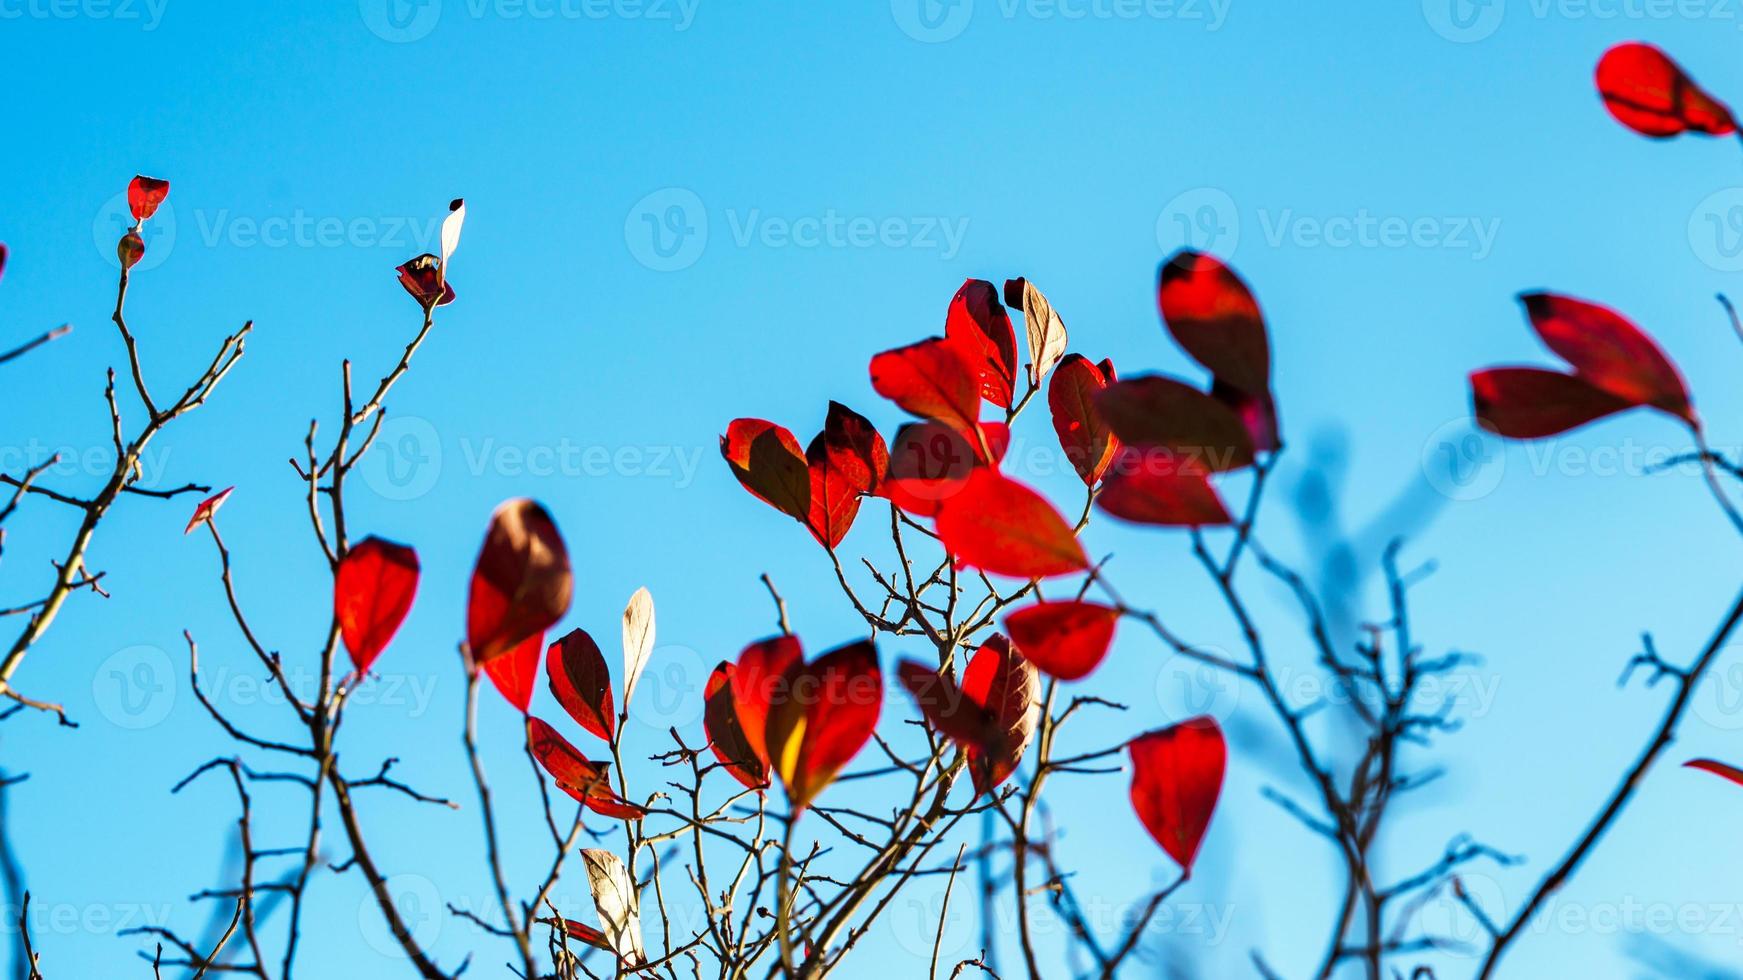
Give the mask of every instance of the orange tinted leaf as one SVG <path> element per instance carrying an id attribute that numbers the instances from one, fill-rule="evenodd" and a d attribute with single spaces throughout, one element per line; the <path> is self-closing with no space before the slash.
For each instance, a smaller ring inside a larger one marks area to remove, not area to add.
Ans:
<path id="1" fill-rule="evenodd" d="M 783 635 L 751 644 L 742 651 L 729 678 L 737 714 L 747 745 L 766 769 L 771 759 L 765 737 L 767 722 L 773 700 L 784 691 L 786 673 L 802 659 L 802 647 L 797 636 Z"/>
<path id="2" fill-rule="evenodd" d="M 1153 375 L 1115 382 L 1093 396 L 1095 405 L 1123 444 L 1139 448 L 1167 450 L 1180 456 L 1179 468 L 1197 468 L 1205 472 L 1220 472 L 1250 465 L 1254 459 L 1253 437 L 1238 415 L 1224 403 L 1175 379 Z"/>
<path id="3" fill-rule="evenodd" d="M 704 724 L 711 748 L 724 769 L 747 788 L 761 790 L 769 785 L 766 763 L 752 747 L 738 716 L 732 682 L 736 669 L 734 664 L 723 661 L 715 668 L 706 686 Z"/>
<path id="4" fill-rule="evenodd" d="M 549 646 L 546 656 L 546 670 L 551 693 L 568 714 L 587 731 L 608 741 L 613 737 L 616 722 L 611 678 L 603 654 L 589 634 L 580 629 L 574 629 Z"/>
<path id="5" fill-rule="evenodd" d="M 869 639 L 840 647 L 809 663 L 797 662 L 786 671 L 784 688 L 771 701 L 765 733 L 772 768 L 781 778 L 794 812 L 804 809 L 825 789 L 871 737 L 880 713 L 883 691 L 875 647 Z"/>
<path id="6" fill-rule="evenodd" d="M 1728 107 L 1701 90 L 1674 61 L 1655 46 L 1632 41 L 1614 46 L 1604 53 L 1596 68 L 1596 85 L 1607 110 L 1620 122 L 1639 134 L 1654 138 L 1666 138 L 1690 131 L 1711 135 L 1728 135 L 1738 128 Z"/>
<path id="7" fill-rule="evenodd" d="M 1128 746 L 1133 765 L 1133 779 L 1130 794 L 1134 810 L 1150 834 L 1189 876 L 1218 800 L 1226 766 L 1226 747 L 1219 727 L 1213 718 L 1202 716 L 1137 737 Z"/>
<path id="8" fill-rule="evenodd" d="M 419 579 L 419 562 L 414 549 L 371 536 L 349 550 L 336 567 L 334 589 L 335 617 L 340 626 L 342 639 L 359 674 L 366 672 L 397 631 L 411 608 Z"/>
<path id="9" fill-rule="evenodd" d="M 1020 654 L 1041 671 L 1062 680 L 1077 680 L 1087 676 L 1099 666 L 1111 645 L 1120 612 L 1113 608 L 1085 601 L 1054 601 L 1038 603 L 1013 612 L 1005 620 L 1006 631 Z"/>
<path id="10" fill-rule="evenodd" d="M 476 562 L 470 584 L 467 614 L 468 649 L 474 662 L 482 665 L 552 628 L 570 606 L 572 577 L 567 549 L 548 512 L 536 502 L 524 498 L 507 501 L 496 509 Z M 532 661 L 536 674 L 537 654 Z"/>
<path id="11" fill-rule="evenodd" d="M 946 337 L 957 346 L 964 361 L 978 377 L 982 397 L 999 407 L 1008 408 L 1012 405 L 1017 363 L 1015 335 L 1011 321 L 994 285 L 986 280 L 968 279 L 955 295 L 947 313 Z"/>
<path id="12" fill-rule="evenodd" d="M 1039 494 L 989 468 L 974 469 L 957 493 L 941 501 L 935 528 L 946 551 L 961 563 L 992 573 L 1033 580 L 1088 569 L 1088 560 L 1069 523 Z"/>

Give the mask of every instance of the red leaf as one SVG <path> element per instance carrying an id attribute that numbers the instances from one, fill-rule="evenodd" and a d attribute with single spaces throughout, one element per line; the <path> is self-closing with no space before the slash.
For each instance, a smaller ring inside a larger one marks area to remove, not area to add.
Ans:
<path id="1" fill-rule="evenodd" d="M 588 759 L 544 721 L 529 715 L 527 719 L 528 746 L 537 761 L 552 777 L 559 789 L 596 813 L 617 819 L 638 820 L 646 815 L 646 810 L 623 799 L 610 787 L 610 769 L 606 764 Z"/>
<path id="2" fill-rule="evenodd" d="M 1533 439 L 1556 435 L 1609 415 L 1634 407 L 1634 403 L 1617 398 L 1574 375 L 1531 367 L 1504 367 L 1475 372 L 1470 375 L 1475 417 L 1481 426 L 1504 437 L 1518 439 Z"/>
<path id="3" fill-rule="evenodd" d="M 536 921 L 555 927 L 560 926 L 569 938 L 606 952 L 615 954 L 616 950 L 608 937 L 598 929 L 571 919 L 559 919 L 547 917 Z"/>
<path id="4" fill-rule="evenodd" d="M 128 200 L 131 213 L 138 222 L 151 218 L 168 195 L 170 186 L 169 181 L 155 178 L 138 175 L 130 183 L 128 189 Z"/>
<path id="5" fill-rule="evenodd" d="M 190 533 L 196 526 L 211 521 L 218 510 L 226 501 L 235 488 L 231 486 L 224 489 L 201 502 L 196 508 L 184 530 L 184 534 Z"/>
<path id="6" fill-rule="evenodd" d="M 419 559 L 412 548 L 371 536 L 349 550 L 337 566 L 334 585 L 335 616 L 340 626 L 343 641 L 359 674 L 366 672 L 397 631 L 411 608 L 419 579 Z"/>
<path id="7" fill-rule="evenodd" d="M 978 377 L 982 397 L 997 406 L 1008 409 L 1012 406 L 1017 362 L 1015 333 L 1008 313 L 1000 301 L 998 289 L 986 280 L 968 279 L 954 296 L 947 313 L 946 337 L 957 346 L 962 359 Z"/>
<path id="8" fill-rule="evenodd" d="M 945 550 L 961 563 L 989 572 L 1024 579 L 1036 579 L 1086 570 L 1090 564 L 1069 523 L 1039 494 L 989 468 L 975 468 L 958 492 L 941 502 L 935 528 Z"/>
<path id="9" fill-rule="evenodd" d="M 449 304 L 455 300 L 456 294 L 451 284 L 447 282 L 442 272 L 440 259 L 432 254 L 424 252 L 396 268 L 400 284 L 426 309 Z"/>
<path id="10" fill-rule="evenodd" d="M 496 509 L 472 573 L 467 612 L 468 649 L 474 663 L 485 664 L 552 627 L 567 612 L 571 600 L 572 578 L 569 558 L 563 541 L 549 514 L 538 503 L 524 498 L 507 501 Z M 532 663 L 536 673 L 537 650 Z"/>
<path id="11" fill-rule="evenodd" d="M 871 495 L 876 493 L 889 468 L 889 454 L 883 438 L 865 417 L 839 403 L 831 401 L 823 431 L 818 438 L 827 461 L 857 493 Z"/>
<path id="12" fill-rule="evenodd" d="M 810 509 L 810 478 L 805 455 L 789 430 L 766 420 L 741 418 L 730 423 L 726 434 L 720 438 L 721 453 L 742 485 L 755 496 L 801 522 L 807 521 Z"/>
<path id="13" fill-rule="evenodd" d="M 978 426 L 980 387 L 975 371 L 962 361 L 956 345 L 942 338 L 932 338 L 916 344 L 880 353 L 872 359 L 870 367 L 871 382 L 875 390 L 914 415 L 939 421 L 955 430 L 972 442 L 980 438 Z"/>
<path id="14" fill-rule="evenodd" d="M 1179 468 L 1218 473 L 1250 465 L 1254 459 L 1254 440 L 1239 416 L 1224 403 L 1175 379 L 1159 376 L 1146 376 L 1113 383 L 1093 396 L 1094 404 L 1124 445 L 1169 451 L 1179 456 Z"/>
<path id="15" fill-rule="evenodd" d="M 512 705 L 524 714 L 529 710 L 535 686 L 544 636 L 542 632 L 531 636 L 515 647 L 485 663 L 483 669 L 501 695 Z"/>
<path id="16" fill-rule="evenodd" d="M 1105 512 L 1133 523 L 1161 526 L 1217 526 L 1231 523 L 1231 516 L 1203 470 L 1195 465 L 1181 466 L 1179 458 L 1166 450 L 1140 450 L 1128 447 L 1121 450 L 1096 497 L 1096 505 Z"/>
<path id="17" fill-rule="evenodd" d="M 883 694 L 882 677 L 873 643 L 867 639 L 835 649 L 811 663 L 796 662 L 785 672 L 783 689 L 771 700 L 765 734 L 772 767 L 780 776 L 795 814 L 809 805 L 871 737 L 879 716 Z"/>
<path id="18" fill-rule="evenodd" d="M 1684 763 L 1684 767 L 1705 771 L 1721 777 L 1739 785 L 1743 785 L 1743 770 L 1719 761 L 1702 758 L 1688 761 Z"/>
<path id="19" fill-rule="evenodd" d="M 1104 368 L 1077 354 L 1069 354 L 1061 361 L 1049 384 L 1048 399 L 1053 424 L 1067 458 L 1086 485 L 1092 486 L 1101 479 L 1118 446 L 1118 439 L 1094 405 L 1093 396 L 1115 380 L 1110 361 Z"/>
<path id="20" fill-rule="evenodd" d="M 1110 647 L 1120 613 L 1117 609 L 1085 601 L 1054 601 L 1039 603 L 1016 611 L 1005 617 L 1006 630 L 1021 655 L 1043 672 L 1063 680 L 1077 680 L 1087 676 L 1098 667 Z"/>
<path id="21" fill-rule="evenodd" d="M 1037 719 L 1036 704 L 1038 689 L 1034 668 L 1014 651 L 1005 636 L 995 634 L 973 656 L 960 687 L 934 669 L 912 661 L 901 661 L 897 672 L 931 726 L 965 750 L 977 795 L 994 789 L 1014 771 L 1033 734 Z"/>
<path id="22" fill-rule="evenodd" d="M 602 653 L 588 633 L 577 628 L 550 645 L 546 655 L 546 670 L 551 693 L 568 714 L 587 731 L 602 739 L 611 740 L 616 724 L 611 677 Z"/>
<path id="23" fill-rule="evenodd" d="M 1604 53 L 1596 68 L 1596 85 L 1607 109 L 1622 124 L 1644 136 L 1663 139 L 1690 131 L 1713 135 L 1728 135 L 1738 128 L 1728 107 L 1701 90 L 1673 60 L 1653 46 L 1636 41 L 1614 46 Z"/>
<path id="24" fill-rule="evenodd" d="M 1218 800 L 1226 767 L 1226 748 L 1222 734 L 1214 718 L 1203 716 L 1137 737 L 1128 746 L 1134 768 L 1131 797 L 1134 810 L 1150 834 L 1189 876 Z"/>
<path id="25" fill-rule="evenodd" d="M 9 252 L 6 246 L 0 242 L 0 275 L 3 275 L 7 260 L 9 256 Z"/>
<path id="26" fill-rule="evenodd" d="M 954 430 L 938 422 L 907 423 L 898 430 L 891 455 L 889 477 L 880 489 L 897 507 L 918 516 L 935 517 L 941 502 L 956 493 L 971 472 L 987 465 L 978 447 L 972 445 Z M 1009 427 L 1003 423 L 983 422 L 979 428 L 994 465 L 1002 460 L 1010 440 Z"/>
<path id="27" fill-rule="evenodd" d="M 1218 380 L 1252 395 L 1263 395 L 1269 391 L 1269 348 L 1264 318 L 1249 288 L 1235 272 L 1217 258 L 1185 249 L 1163 263 L 1158 276 L 1158 305 L 1166 327 L 1180 346 Z"/>
<path id="28" fill-rule="evenodd" d="M 734 696 L 733 679 L 737 668 L 731 663 L 722 661 L 713 671 L 705 689 L 704 727 L 712 750 L 724 769 L 748 789 L 763 790 L 769 785 L 767 764 L 752 747 L 740 721 Z"/>
<path id="29" fill-rule="evenodd" d="M 1697 422 L 1681 374 L 1653 340 L 1613 309 L 1567 296 L 1545 293 L 1523 294 L 1521 300 L 1537 334 L 1550 349 L 1567 361 L 1580 378 L 1620 399 L 1657 408 L 1696 426 Z"/>
<path id="30" fill-rule="evenodd" d="M 743 650 L 729 679 L 737 714 L 747 745 L 755 756 L 767 768 L 770 758 L 765 737 L 767 721 L 773 700 L 783 688 L 783 679 L 788 671 L 802 660 L 802 647 L 797 636 L 783 635 L 752 644 Z"/>
<path id="31" fill-rule="evenodd" d="M 1213 379 L 1210 395 L 1233 411 L 1248 433 L 1255 450 L 1270 452 L 1281 448 L 1280 426 L 1273 397 L 1268 393 L 1252 395 L 1218 379 Z"/>

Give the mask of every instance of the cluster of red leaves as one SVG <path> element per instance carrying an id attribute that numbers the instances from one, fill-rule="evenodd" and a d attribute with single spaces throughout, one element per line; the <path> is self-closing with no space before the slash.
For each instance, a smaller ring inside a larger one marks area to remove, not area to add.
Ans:
<path id="1" fill-rule="evenodd" d="M 807 663 L 798 637 L 784 634 L 746 646 L 735 663 L 722 661 L 715 669 L 706 688 L 704 723 L 712 750 L 724 769 L 749 789 L 761 791 L 769 786 L 771 773 L 780 778 L 795 813 L 809 806 L 871 737 L 880 716 L 883 686 L 875 645 L 868 639 L 839 647 Z"/>

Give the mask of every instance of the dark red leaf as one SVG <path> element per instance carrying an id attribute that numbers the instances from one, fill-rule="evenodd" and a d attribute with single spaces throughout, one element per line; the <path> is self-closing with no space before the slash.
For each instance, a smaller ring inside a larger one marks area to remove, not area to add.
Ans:
<path id="1" fill-rule="evenodd" d="M 366 672 L 397 631 L 411 608 L 419 580 L 419 559 L 412 548 L 371 536 L 350 549 L 339 563 L 335 572 L 334 593 L 335 617 L 340 627 L 342 639 L 359 674 Z"/>
<path id="2" fill-rule="evenodd" d="M 1222 734 L 1214 718 L 1202 716 L 1137 737 L 1128 746 L 1133 765 L 1131 799 L 1134 811 L 1151 835 L 1189 877 L 1220 794 L 1226 766 L 1226 748 Z"/>
<path id="3" fill-rule="evenodd" d="M 962 361 L 957 346 L 942 338 L 932 338 L 916 344 L 880 353 L 872 359 L 870 367 L 871 382 L 875 390 L 914 415 L 939 421 L 960 433 L 972 443 L 980 438 L 978 426 L 980 387 L 976 373 Z"/>
<path id="4" fill-rule="evenodd" d="M 1725 763 L 1716 760 L 1703 758 L 1688 761 L 1684 763 L 1684 767 L 1705 771 L 1743 786 L 1743 770 Z"/>
<path id="5" fill-rule="evenodd" d="M 729 679 L 738 717 L 747 745 L 755 756 L 767 767 L 770 759 L 765 737 L 767 721 L 774 698 L 784 690 L 784 677 L 791 668 L 802 660 L 802 647 L 797 636 L 782 635 L 752 644 L 743 650 Z"/>
<path id="6" fill-rule="evenodd" d="M 1069 354 L 1061 361 L 1049 384 L 1048 399 L 1053 424 L 1067 458 L 1086 485 L 1092 486 L 1101 479 L 1118 446 L 1118 439 L 1094 406 L 1093 396 L 1115 380 L 1110 361 L 1104 368 L 1077 354 Z"/>
<path id="7" fill-rule="evenodd" d="M 810 481 L 806 456 L 789 430 L 766 420 L 741 418 L 730 423 L 726 434 L 720 438 L 721 453 L 742 485 L 755 496 L 801 522 L 806 522 L 810 509 Z"/>
<path id="8" fill-rule="evenodd" d="M 1016 611 L 1005 617 L 1006 630 L 1019 653 L 1044 673 L 1063 680 L 1077 680 L 1087 676 L 1097 668 L 1109 650 L 1120 613 L 1117 609 L 1090 602 L 1068 601 L 1041 602 Z"/>
<path id="9" fill-rule="evenodd" d="M 587 731 L 606 741 L 612 740 L 616 722 L 611 677 L 602 653 L 588 633 L 576 628 L 549 646 L 546 655 L 546 672 L 551 693 L 568 714 Z"/>
<path id="10" fill-rule="evenodd" d="M 531 636 L 515 647 L 485 663 L 483 669 L 501 695 L 511 704 L 524 714 L 529 710 L 535 687 L 544 637 L 542 632 Z"/>
<path id="11" fill-rule="evenodd" d="M 809 805 L 871 737 L 879 716 L 883 696 L 882 677 L 873 643 L 869 639 L 834 649 L 811 663 L 795 662 L 784 675 L 784 688 L 771 700 L 765 734 L 772 769 L 780 776 L 795 814 Z"/>
<path id="12" fill-rule="evenodd" d="M 0 275 L 3 275 L 7 260 L 9 256 L 9 252 L 6 246 L 0 242 Z"/>
<path id="13" fill-rule="evenodd" d="M 889 453 L 883 438 L 865 417 L 841 404 L 831 400 L 823 431 L 820 436 L 828 462 L 858 494 L 875 495 L 889 468 Z"/>
<path id="14" fill-rule="evenodd" d="M 767 764 L 752 747 L 739 719 L 733 688 L 733 679 L 736 669 L 734 664 L 722 661 L 713 671 L 705 689 L 704 727 L 712 750 L 724 769 L 748 789 L 763 790 L 769 785 Z"/>
<path id="15" fill-rule="evenodd" d="M 474 662 L 482 665 L 550 629 L 568 611 L 573 579 L 566 547 L 549 514 L 538 503 L 525 498 L 507 501 L 496 509 L 472 573 L 467 612 L 468 649 Z M 536 674 L 537 650 L 532 663 Z"/>
<path id="16" fill-rule="evenodd" d="M 528 746 L 537 761 L 551 776 L 560 789 L 592 811 L 615 819 L 638 820 L 646 815 L 646 810 L 623 799 L 610 787 L 610 768 L 604 763 L 590 760 L 545 722 L 529 715 L 527 719 Z"/>
<path id="17" fill-rule="evenodd" d="M 1014 771 L 1033 734 L 1037 717 L 1036 704 L 1038 689 L 1034 667 L 1015 652 L 1004 635 L 994 635 L 972 657 L 960 686 L 934 669 L 912 661 L 900 662 L 897 673 L 931 725 L 965 750 L 977 794 L 992 791 Z"/>
<path id="18" fill-rule="evenodd" d="M 138 222 L 151 218 L 168 195 L 170 186 L 169 181 L 155 178 L 138 175 L 130 183 L 128 189 L 128 200 L 131 213 Z"/>
<path id="19" fill-rule="evenodd" d="M 946 551 L 959 562 L 992 573 L 1026 579 L 1036 579 L 1086 570 L 1090 564 L 1069 522 L 1041 495 L 992 469 L 976 467 L 956 494 L 941 501 L 935 528 Z"/>
<path id="20" fill-rule="evenodd" d="M 1655 46 L 1637 42 L 1616 45 L 1604 53 L 1596 68 L 1596 84 L 1607 110 L 1620 122 L 1639 134 L 1654 138 L 1666 138 L 1690 131 L 1712 135 L 1728 135 L 1738 128 L 1729 109 L 1693 83 L 1682 68 Z"/>
<path id="21" fill-rule="evenodd" d="M 957 345 L 964 361 L 978 377 L 982 397 L 999 407 L 1008 408 L 1012 405 L 1017 362 L 1015 333 L 1008 313 L 1000 300 L 997 288 L 986 280 L 968 279 L 954 296 L 947 315 L 946 338 Z"/>
<path id="22" fill-rule="evenodd" d="M 1474 416 L 1482 427 L 1508 438 L 1533 439 L 1556 435 L 1609 415 L 1634 407 L 1634 403 L 1620 399 L 1573 375 L 1531 367 L 1502 367 L 1475 372 L 1470 375 Z"/>
<path id="23" fill-rule="evenodd" d="M 988 465 L 980 456 L 981 450 L 949 427 L 937 422 L 927 421 L 903 425 L 897 432 L 891 455 L 889 477 L 880 489 L 899 508 L 918 516 L 935 517 L 941 501 L 955 494 L 972 470 Z M 1002 461 L 1010 440 L 1009 428 L 1005 423 L 983 422 L 979 426 L 993 466 Z"/>
<path id="24" fill-rule="evenodd" d="M 1160 526 L 1216 526 L 1231 523 L 1231 516 L 1203 470 L 1194 464 L 1181 468 L 1179 456 L 1165 450 L 1142 450 L 1126 447 L 1117 456 L 1096 499 L 1096 506 L 1113 516 L 1135 523 Z"/>
<path id="25" fill-rule="evenodd" d="M 224 489 L 202 501 L 196 508 L 184 530 L 184 534 L 190 533 L 196 527 L 211 520 L 219 509 L 227 500 L 235 488 L 231 486 Z"/>
<path id="26" fill-rule="evenodd" d="M 1566 296 L 1546 293 L 1523 294 L 1521 300 L 1538 335 L 1550 349 L 1567 361 L 1580 378 L 1621 400 L 1656 407 L 1695 426 L 1696 420 L 1682 376 L 1654 341 L 1621 315 L 1607 307 Z"/>
<path id="27" fill-rule="evenodd" d="M 1113 383 L 1093 396 L 1095 405 L 1123 444 L 1144 449 L 1166 450 L 1178 455 L 1180 469 L 1219 472 L 1251 465 L 1254 459 L 1254 440 L 1239 416 L 1224 403 L 1175 379 L 1159 376 L 1145 376 Z"/>
<path id="28" fill-rule="evenodd" d="M 996 735 L 991 718 L 982 707 L 965 696 L 954 680 L 939 673 L 938 669 L 912 660 L 903 660 L 898 663 L 898 679 L 908 691 L 931 727 L 952 741 L 964 746 L 984 744 Z"/>
<path id="29" fill-rule="evenodd" d="M 1250 394 L 1263 395 L 1269 391 L 1269 348 L 1264 318 L 1249 288 L 1233 270 L 1212 255 L 1186 250 L 1176 254 L 1161 266 L 1158 279 L 1158 306 L 1169 332 L 1187 353 L 1211 372 L 1214 378 Z"/>
<path id="30" fill-rule="evenodd" d="M 433 254 L 423 253 L 396 268 L 400 284 L 426 309 L 451 303 L 456 297 L 455 291 L 442 273 L 441 260 Z"/>
<path id="31" fill-rule="evenodd" d="M 1213 379 L 1210 396 L 1229 407 L 1247 430 L 1255 450 L 1269 452 L 1281 448 L 1280 426 L 1274 400 L 1270 394 L 1252 395 L 1218 379 Z"/>
<path id="32" fill-rule="evenodd" d="M 606 952 L 615 954 L 616 950 L 610 940 L 599 929 L 571 919 L 559 919 L 549 917 L 538 919 L 537 922 L 555 927 L 561 927 L 569 938 Z"/>

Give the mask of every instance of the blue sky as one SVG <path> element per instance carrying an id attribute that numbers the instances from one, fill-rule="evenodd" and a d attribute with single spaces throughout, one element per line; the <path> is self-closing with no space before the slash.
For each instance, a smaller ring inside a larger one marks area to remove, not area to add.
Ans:
<path id="1" fill-rule="evenodd" d="M 1512 297 L 1547 287 L 1611 303 L 1653 333 L 1683 368 L 1718 446 L 1739 446 L 1743 355 L 1712 298 L 1743 272 L 1743 163 L 1730 140 L 1643 141 L 1611 122 L 1592 93 L 1591 68 L 1607 45 L 1634 37 L 1661 43 L 1722 99 L 1743 100 L 1743 12 L 1719 0 L 1660 6 L 1640 0 L 1439 0 L 1357 8 L 1238 0 L 958 0 L 954 6 L 633 0 L 396 0 L 268 5 L 176 0 L 0 0 L 0 74 L 7 90 L 0 335 L 18 340 L 67 320 L 74 334 L 8 367 L 0 462 L 9 473 L 60 449 L 76 460 L 50 478 L 72 492 L 96 485 L 108 437 L 101 372 L 123 357 L 111 326 L 116 196 L 136 171 L 174 182 L 128 307 L 157 388 L 200 369 L 224 333 L 253 318 L 248 356 L 211 405 L 176 425 L 146 464 L 160 484 L 237 485 L 221 517 L 245 603 L 270 644 L 306 670 L 326 628 L 329 586 L 288 465 L 313 417 L 335 417 L 341 357 L 375 379 L 418 326 L 392 268 L 430 246 L 448 199 L 465 195 L 471 217 L 451 275 L 460 295 L 392 398 L 381 452 L 350 501 L 352 525 L 417 546 L 425 573 L 417 607 L 348 717 L 341 754 L 355 772 L 396 754 L 408 780 L 468 804 L 457 656 L 466 574 L 491 509 L 509 495 L 537 496 L 555 512 L 577 562 L 572 616 L 612 652 L 622 603 L 645 584 L 658 601 L 661 685 L 638 695 L 642 744 L 656 752 L 665 725 L 696 727 L 697 690 L 706 668 L 772 628 L 759 573 L 773 575 L 812 651 L 855 637 L 862 628 L 804 531 L 738 489 L 714 448 L 731 417 L 767 416 L 808 437 L 836 397 L 892 429 L 901 414 L 869 391 L 870 355 L 937 331 L 962 279 L 1031 276 L 1065 316 L 1075 349 L 1131 372 L 1194 370 L 1158 328 L 1150 286 L 1160 258 L 1186 242 L 1226 254 L 1254 286 L 1271 322 L 1278 398 L 1291 447 L 1259 534 L 1284 559 L 1311 560 L 1290 503 L 1314 447 L 1344 446 L 1337 507 L 1351 528 L 1377 520 L 1402 493 L 1434 505 L 1412 525 L 1407 558 L 1437 563 L 1413 610 L 1425 644 L 1485 657 L 1452 691 L 1469 723 L 1427 758 L 1449 768 L 1383 847 L 1389 872 L 1412 874 L 1461 831 L 1530 860 L 1522 869 L 1477 869 L 1471 888 L 1512 909 L 1636 754 L 1666 695 L 1614 682 L 1648 630 L 1668 658 L 1691 657 L 1734 594 L 1738 547 L 1693 474 L 1643 472 L 1685 439 L 1668 421 L 1636 412 L 1544 447 L 1508 447 L 1468 432 L 1465 372 L 1495 362 L 1546 363 Z M 120 975 L 139 946 L 112 933 L 149 917 L 194 933 L 205 917 L 185 896 L 216 883 L 233 804 L 218 782 L 168 796 L 180 776 L 227 747 L 186 689 L 183 628 L 200 639 L 206 683 L 262 731 L 289 734 L 223 609 L 210 542 L 179 533 L 192 502 L 125 501 L 90 555 L 115 597 L 78 596 L 18 677 L 27 693 L 64 700 L 81 729 L 16 717 L 4 729 L 5 767 L 33 773 L 12 795 L 13 833 L 41 910 L 34 928 L 49 976 Z M 1238 975 L 1253 948 L 1290 976 L 1317 962 L 1334 888 L 1329 852 L 1259 793 L 1304 787 L 1265 760 L 1276 735 L 1252 693 L 1204 686 L 1130 629 L 1085 691 L 1124 699 L 1132 710 L 1079 731 L 1082 748 L 1105 745 L 1210 705 L 1231 722 L 1236 757 L 1200 873 L 1160 936 L 1210 975 Z M 1736 788 L 1666 766 L 1502 974 L 1632 978 L 1631 932 L 1733 963 L 1743 957 Z M 1123 907 L 1172 870 L 1126 809 L 1123 777 L 1063 781 L 1053 790 L 1080 893 Z M 482 905 L 490 895 L 471 806 L 456 815 L 380 797 L 366 803 L 378 859 L 426 900 Z M 1086 535 L 1126 592 L 1206 644 L 1237 646 L 1178 535 L 1101 525 Z M 387 971 L 380 928 L 356 875 L 316 884 L 314 975 Z M 482 721 L 522 876 L 546 859 L 514 716 L 492 699 Z M 1702 693 L 1672 757 L 1743 757 L 1743 666 L 1732 656 Z M 40 501 L 10 521 L 1 581 L 8 601 L 35 598 L 72 521 Z M 929 951 L 924 888 L 868 940 L 881 952 L 843 976 L 908 975 Z M 1285 595 L 1249 580 L 1297 694 L 1313 695 L 1305 641 Z M 475 973 L 497 976 L 497 949 L 462 922 L 432 919 L 443 963 L 484 946 Z M 1081 485 L 1040 456 L 1022 475 L 1074 510 Z M 1018 428 L 1018 447 L 1046 450 L 1053 434 L 1037 412 Z M 265 827 L 290 843 L 301 804 L 289 794 Z M 965 922 L 946 937 L 965 956 L 978 940 Z M 876 526 L 857 528 L 847 546 L 876 549 Z M 1427 920 L 1469 930 L 1440 903 Z"/>

